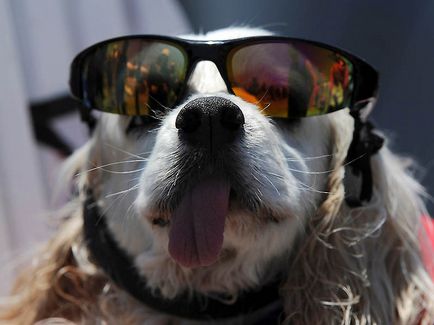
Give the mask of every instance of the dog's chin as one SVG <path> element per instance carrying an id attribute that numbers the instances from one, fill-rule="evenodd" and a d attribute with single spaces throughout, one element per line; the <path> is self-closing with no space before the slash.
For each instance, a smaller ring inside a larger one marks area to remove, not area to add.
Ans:
<path id="1" fill-rule="evenodd" d="M 272 233 L 285 219 L 294 220 L 294 230 L 301 224 L 300 216 L 305 215 L 303 200 L 296 178 L 290 174 L 283 171 L 278 173 L 277 163 L 269 156 L 260 157 L 272 171 L 262 170 L 257 166 L 246 163 L 253 160 L 248 154 L 233 150 L 224 155 L 205 160 L 199 155 L 178 153 L 170 164 L 161 168 L 162 164 L 150 163 L 141 178 L 142 183 L 136 203 L 136 207 L 140 216 L 150 228 L 157 246 L 179 266 L 191 269 L 201 268 L 227 262 L 240 251 L 251 252 L 267 243 L 262 238 L 264 233 Z M 289 247 L 285 238 L 271 255 L 281 253 L 282 247 Z M 188 161 L 179 168 L 176 161 Z M 276 237 L 285 236 L 281 228 L 276 232 L 281 231 Z"/>
<path id="2" fill-rule="evenodd" d="M 162 210 L 157 207 L 163 204 L 156 204 L 144 214 L 144 218 L 152 225 L 155 232 L 167 238 L 169 255 L 176 263 L 183 267 L 192 268 L 206 267 L 221 262 L 227 262 L 233 254 L 235 247 L 225 241 L 225 237 L 250 237 L 269 224 L 277 224 L 285 218 L 288 218 L 288 214 L 273 210 L 267 203 L 257 198 L 250 198 L 240 190 L 235 189 L 227 178 L 221 176 L 209 175 L 199 179 L 195 182 L 180 195 L 178 201 L 171 210 Z"/>

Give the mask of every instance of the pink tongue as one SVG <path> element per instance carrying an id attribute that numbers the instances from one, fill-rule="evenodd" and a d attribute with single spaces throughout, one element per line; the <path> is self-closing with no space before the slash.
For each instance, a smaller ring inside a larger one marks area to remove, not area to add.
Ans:
<path id="1" fill-rule="evenodd" d="M 223 235 L 225 219 L 228 213 L 230 187 L 228 182 L 222 180 L 211 178 L 207 178 L 202 180 L 192 188 L 192 190 L 186 193 L 180 204 L 175 210 L 171 217 L 171 223 L 169 235 L 169 252 L 172 258 L 180 264 L 186 267 L 193 267 L 204 266 L 212 264 L 217 260 L 223 243 Z"/>

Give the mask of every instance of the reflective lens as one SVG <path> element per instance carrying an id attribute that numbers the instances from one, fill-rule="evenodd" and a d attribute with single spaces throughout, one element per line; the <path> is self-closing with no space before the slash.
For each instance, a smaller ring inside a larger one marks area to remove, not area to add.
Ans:
<path id="1" fill-rule="evenodd" d="M 227 63 L 228 78 L 231 84 L 232 91 L 238 96 L 249 102 L 259 105 L 267 116 L 288 118 L 310 116 L 324 114 L 349 106 L 353 89 L 353 67 L 352 63 L 335 52 L 304 42 L 293 41 L 289 42 L 276 42 L 260 43 L 237 47 L 230 52 Z"/>
<path id="2" fill-rule="evenodd" d="M 128 115 L 148 115 L 153 110 L 167 106 L 171 107 L 179 97 L 185 79 L 187 67 L 187 56 L 184 50 L 175 44 L 161 40 L 157 41 L 136 39 L 127 39 L 103 44 L 85 55 L 82 64 L 80 80 L 81 81 L 82 97 L 86 106 L 113 113 Z"/>

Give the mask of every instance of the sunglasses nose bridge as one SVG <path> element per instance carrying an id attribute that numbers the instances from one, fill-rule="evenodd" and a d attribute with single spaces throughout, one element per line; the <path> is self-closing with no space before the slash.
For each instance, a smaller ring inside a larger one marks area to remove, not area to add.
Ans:
<path id="1" fill-rule="evenodd" d="M 194 44 L 191 48 L 192 61 L 195 62 L 206 60 L 215 62 L 217 57 L 218 58 L 219 58 L 221 54 L 220 43 L 210 42 L 204 42 L 206 43 L 202 43 Z"/>
<path id="2" fill-rule="evenodd" d="M 208 67 L 210 67 L 210 71 L 217 69 L 219 76 L 225 84 L 225 91 L 228 91 L 232 93 L 230 84 L 228 79 L 226 65 L 226 53 L 222 49 L 220 42 L 209 42 L 205 43 L 195 44 L 192 46 L 191 57 L 191 63 L 189 75 L 189 79 L 192 79 L 192 76 L 199 65 L 199 67 L 204 63 L 214 63 L 212 69 L 210 64 Z"/>
<path id="3" fill-rule="evenodd" d="M 195 44 L 195 45 L 191 54 L 191 65 L 189 69 L 188 82 L 188 87 L 191 91 L 205 94 L 206 93 L 230 92 L 230 87 L 227 81 L 226 74 L 226 70 L 224 64 L 224 60 L 219 47 L 214 44 L 206 44 Z"/>

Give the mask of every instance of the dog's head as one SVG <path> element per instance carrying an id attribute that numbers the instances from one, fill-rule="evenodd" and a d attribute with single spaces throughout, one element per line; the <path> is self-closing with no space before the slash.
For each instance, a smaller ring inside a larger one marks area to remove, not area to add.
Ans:
<path id="1" fill-rule="evenodd" d="M 158 287 L 168 286 L 174 290 L 162 288 L 163 293 L 176 292 L 179 287 L 174 278 L 182 278 L 184 285 L 206 290 L 220 291 L 228 288 L 232 293 L 244 287 L 257 285 L 265 276 L 272 276 L 281 270 L 281 261 L 287 259 L 297 235 L 302 236 L 306 221 L 314 216 L 328 196 L 333 203 L 323 209 L 338 209 L 343 198 L 342 178 L 345 159 L 352 139 L 353 119 L 347 109 L 308 118 L 273 118 L 264 114 L 273 98 L 265 95 L 255 102 L 228 90 L 226 78 L 212 61 L 200 61 L 192 67 L 182 98 L 177 98 L 177 104 L 150 118 L 102 113 L 88 147 L 89 169 L 84 178 L 87 187 L 91 188 L 113 235 L 121 247 L 134 257 L 138 269 Z M 248 29 L 231 29 L 188 38 L 211 40 L 227 39 L 269 34 L 263 31 Z M 134 82 L 125 76 L 125 94 Z M 265 59 L 268 53 L 251 53 Z M 162 271 L 171 280 L 161 281 Z M 304 73 L 308 73 L 310 63 L 305 63 Z M 131 69 L 148 69 L 133 66 L 130 61 Z M 273 90 L 278 99 L 280 90 Z M 303 78 L 286 76 L 298 80 Z"/>

